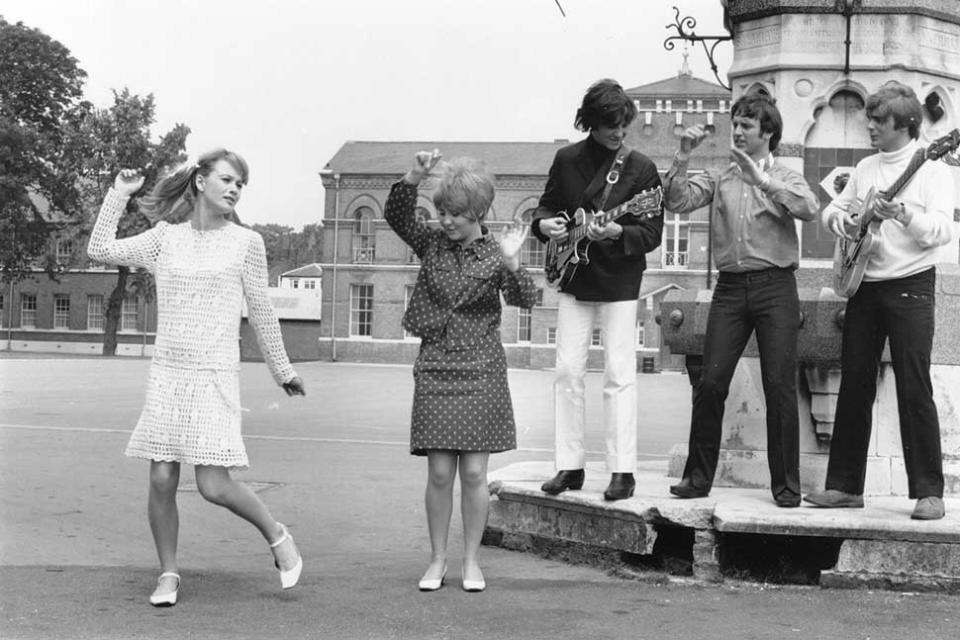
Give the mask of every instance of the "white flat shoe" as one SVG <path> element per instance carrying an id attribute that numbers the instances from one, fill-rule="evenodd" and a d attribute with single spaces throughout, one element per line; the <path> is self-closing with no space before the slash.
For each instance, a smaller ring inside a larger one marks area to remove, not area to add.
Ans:
<path id="1" fill-rule="evenodd" d="M 481 572 L 481 577 L 478 579 L 466 579 L 463 566 L 461 571 L 462 579 L 462 587 L 465 592 L 480 592 L 484 591 L 486 586 L 485 581 Z"/>
<path id="2" fill-rule="evenodd" d="M 296 548 L 295 543 L 286 526 L 280 523 L 283 534 L 278 540 L 270 544 L 270 548 L 274 550 L 285 542 L 289 541 L 297 552 L 297 560 L 294 566 L 286 571 L 280 568 L 279 563 L 276 559 L 276 552 L 274 551 L 275 559 L 275 565 L 280 573 L 281 583 L 282 589 L 288 589 L 294 587 L 298 583 L 302 570 L 303 565 L 301 556 Z"/>
<path id="3" fill-rule="evenodd" d="M 447 566 L 445 564 L 440 578 L 428 578 L 424 577 L 419 580 L 418 587 L 420 591 L 435 591 L 440 589 L 443 585 L 447 571 Z"/>
<path id="4" fill-rule="evenodd" d="M 149 598 L 150 604 L 156 607 L 164 607 L 176 605 L 181 580 L 180 575 L 174 572 L 163 572 L 158 579 L 158 587 Z M 160 591 L 159 586 L 160 582 L 166 578 L 176 578 L 176 587 L 171 591 Z"/>

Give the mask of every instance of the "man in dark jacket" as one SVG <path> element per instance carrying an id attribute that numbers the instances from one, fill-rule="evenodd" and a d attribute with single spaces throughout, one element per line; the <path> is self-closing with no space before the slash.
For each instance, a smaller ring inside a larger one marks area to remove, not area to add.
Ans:
<path id="1" fill-rule="evenodd" d="M 575 244 L 588 247 L 585 260 L 560 266 L 556 276 L 560 286 L 556 344 L 555 411 L 557 475 L 542 486 L 543 491 L 555 495 L 567 489 L 582 488 L 585 462 L 584 431 L 585 418 L 584 381 L 588 353 L 595 322 L 600 327 L 604 351 L 603 395 L 607 466 L 612 478 L 603 496 L 608 500 L 623 499 L 633 494 L 636 457 L 636 329 L 639 289 L 646 264 L 645 255 L 661 243 L 663 220 L 658 194 L 634 199 L 640 192 L 657 190 L 661 183 L 656 167 L 646 156 L 622 146 L 629 126 L 636 115 L 636 107 L 619 84 L 606 78 L 589 87 L 576 114 L 575 127 L 590 134 L 583 140 L 559 150 L 550 169 L 547 183 L 532 222 L 532 231 L 542 242 L 554 242 L 548 250 Z M 602 220 L 572 217 L 580 207 L 587 213 L 609 212 Z"/>

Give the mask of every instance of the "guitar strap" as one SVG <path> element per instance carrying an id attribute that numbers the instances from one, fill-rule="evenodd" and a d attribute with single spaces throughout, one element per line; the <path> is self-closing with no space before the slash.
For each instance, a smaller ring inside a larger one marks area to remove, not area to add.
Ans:
<path id="1" fill-rule="evenodd" d="M 624 163 L 631 150 L 623 144 L 605 177 L 605 184 L 604 188 L 597 211 L 603 211 L 610 193 L 613 187 L 619 180 Z"/>

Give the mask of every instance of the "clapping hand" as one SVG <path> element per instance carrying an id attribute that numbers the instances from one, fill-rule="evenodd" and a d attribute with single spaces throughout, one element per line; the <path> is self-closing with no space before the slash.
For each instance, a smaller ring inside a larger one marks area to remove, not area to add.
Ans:
<path id="1" fill-rule="evenodd" d="M 415 154 L 413 165 L 404 178 L 407 183 L 415 185 L 419 184 L 429 173 L 436 165 L 442 157 L 442 155 L 437 148 L 432 151 L 420 151 Z"/>
<path id="2" fill-rule="evenodd" d="M 304 385 L 302 379 L 298 376 L 293 378 L 288 382 L 283 384 L 282 387 L 288 396 L 300 395 L 305 396 L 306 394 Z"/>
<path id="3" fill-rule="evenodd" d="M 524 242 L 526 241 L 530 227 L 528 225 L 518 221 L 513 223 L 498 239 L 499 246 L 505 263 L 507 267 L 510 271 L 516 271 L 520 266 L 520 251 Z"/>
<path id="4" fill-rule="evenodd" d="M 752 186 L 760 185 L 764 177 L 764 174 L 756 163 L 747 153 L 736 147 L 732 147 L 730 157 L 733 162 L 736 163 L 742 175 L 744 182 Z"/>
<path id="5" fill-rule="evenodd" d="M 140 189 L 144 185 L 145 177 L 136 169 L 122 169 L 115 178 L 114 189 L 126 197 L 130 197 Z"/>

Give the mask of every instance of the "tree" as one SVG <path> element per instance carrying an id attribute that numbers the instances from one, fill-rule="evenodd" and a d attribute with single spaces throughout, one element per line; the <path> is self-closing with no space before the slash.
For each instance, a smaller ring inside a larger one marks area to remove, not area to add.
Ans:
<path id="1" fill-rule="evenodd" d="M 271 283 L 283 272 L 311 263 L 321 260 L 322 234 L 322 228 L 320 224 L 305 225 L 300 232 L 295 232 L 292 228 L 282 225 L 272 223 L 263 225 L 255 224 L 250 227 L 262 235 L 264 240 Z"/>
<path id="2" fill-rule="evenodd" d="M 66 47 L 39 31 L 19 23 L 10 24 L 0 16 L 0 264 L 3 282 L 18 281 L 25 277 L 48 251 L 50 234 L 57 228 L 45 215 L 73 217 L 79 213 L 79 194 L 76 188 L 76 178 L 63 163 L 63 123 L 75 120 L 87 106 L 80 100 L 85 74 Z M 54 276 L 52 260 L 45 264 L 49 275 Z"/>
<path id="3" fill-rule="evenodd" d="M 143 192 L 149 190 L 165 170 L 185 160 L 185 143 L 190 130 L 185 124 L 177 124 L 156 142 L 151 141 L 150 129 L 155 120 L 155 104 L 153 94 L 141 98 L 125 88 L 119 92 L 113 91 L 114 104 L 106 109 L 88 109 L 84 117 L 73 124 L 65 141 L 65 154 L 70 160 L 69 164 L 79 177 L 81 197 L 88 221 L 87 230 L 91 227 L 100 206 L 120 168 L 140 168 L 146 177 Z M 143 270 L 131 271 L 129 267 L 118 266 L 117 282 L 106 304 L 103 355 L 116 355 L 116 334 L 121 317 L 123 300 L 129 292 L 149 300 L 154 299 L 153 278 Z M 119 225 L 117 238 L 129 237 L 149 229 L 155 222 L 140 211 L 135 199 L 131 199 Z"/>

